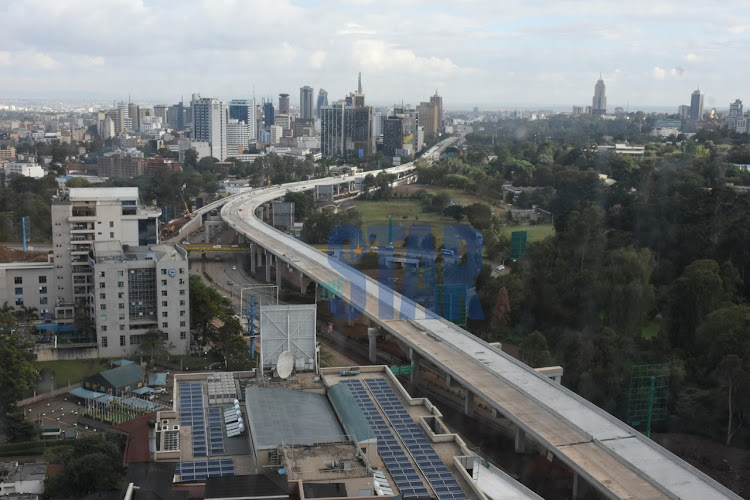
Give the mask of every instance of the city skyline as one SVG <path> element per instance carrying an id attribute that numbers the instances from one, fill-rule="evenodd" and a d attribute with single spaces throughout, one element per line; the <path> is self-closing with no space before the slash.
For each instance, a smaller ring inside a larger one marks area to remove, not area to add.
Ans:
<path id="1" fill-rule="evenodd" d="M 179 96 L 199 93 L 223 99 L 251 97 L 254 85 L 258 96 L 290 93 L 296 107 L 296 90 L 305 85 L 326 89 L 334 101 L 356 88 L 356 76 L 361 70 L 364 90 L 371 104 L 418 103 L 438 89 L 452 106 L 581 106 L 591 101 L 591 84 L 600 74 L 607 85 L 609 107 L 630 105 L 631 109 L 676 108 L 700 83 L 705 92 L 705 107 L 726 107 L 741 95 L 742 68 L 736 65 L 750 41 L 750 21 L 735 14 L 743 7 L 738 1 L 706 6 L 697 3 L 689 9 L 677 2 L 648 3 L 636 1 L 625 14 L 614 7 L 572 1 L 509 6 L 443 3 L 397 4 L 402 15 L 392 21 L 387 1 L 376 4 L 363 0 L 346 6 L 324 1 L 232 2 L 185 1 L 177 10 L 146 1 L 122 0 L 106 4 L 85 0 L 42 8 L 22 0 L 11 0 L 2 6 L 6 43 L 0 51 L 0 97 L 91 97 L 124 99 L 130 93 L 134 101 L 177 102 Z M 261 23 L 251 32 L 230 29 L 240 17 L 275 20 L 271 23 Z M 154 37 L 166 23 L 176 28 Z M 111 30 L 113 22 L 128 29 Z M 732 68 L 732 79 L 724 73 Z"/>

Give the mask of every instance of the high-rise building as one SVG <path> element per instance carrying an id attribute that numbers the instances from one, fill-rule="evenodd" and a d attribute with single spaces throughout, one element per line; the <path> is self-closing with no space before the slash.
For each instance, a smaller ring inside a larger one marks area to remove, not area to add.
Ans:
<path id="1" fill-rule="evenodd" d="M 418 124 L 424 128 L 425 137 L 434 137 L 438 136 L 439 126 L 438 107 L 429 102 L 422 102 L 417 106 L 418 120 Z"/>
<path id="2" fill-rule="evenodd" d="M 300 118 L 305 119 L 312 119 L 314 111 L 313 105 L 314 89 L 309 86 L 305 86 L 300 89 Z"/>
<path id="3" fill-rule="evenodd" d="M 131 126 L 130 130 L 136 131 L 140 131 L 139 116 L 139 106 L 133 103 L 128 102 L 128 117 L 131 121 Z"/>
<path id="4" fill-rule="evenodd" d="M 443 117 L 443 106 L 442 97 L 438 95 L 436 88 L 435 95 L 430 97 L 430 104 L 436 108 L 435 112 L 437 131 L 438 135 L 442 134 L 444 126 Z"/>
<path id="5" fill-rule="evenodd" d="M 118 241 L 124 245 L 135 246 L 154 245 L 159 243 L 158 222 L 161 212 L 158 208 L 139 205 L 138 187 L 119 187 L 115 188 L 71 188 L 65 197 L 53 200 L 51 213 L 52 217 L 54 259 L 56 266 L 56 281 L 58 300 L 56 311 L 61 307 L 63 317 L 72 317 L 74 305 L 89 305 L 91 295 L 94 291 L 95 281 L 89 261 L 89 255 L 92 250 L 94 241 Z"/>
<path id="6" fill-rule="evenodd" d="M 237 99 L 230 101 L 228 108 L 229 114 L 229 118 L 238 120 L 240 122 L 246 122 L 248 138 L 253 140 L 256 139 L 256 129 L 257 125 L 256 120 L 256 111 L 255 98 L 251 99 Z"/>
<path id="7" fill-rule="evenodd" d="M 264 127 L 268 127 L 273 125 L 274 123 L 275 114 L 274 110 L 274 106 L 270 99 L 268 100 L 264 100 L 263 103 Z"/>
<path id="8" fill-rule="evenodd" d="M 278 144 L 283 136 L 283 128 L 277 125 L 273 125 L 269 127 L 270 139 L 270 144 Z"/>
<path id="9" fill-rule="evenodd" d="M 154 116 L 160 118 L 162 123 L 167 123 L 168 119 L 167 114 L 168 106 L 166 105 L 155 105 L 154 108 Z"/>
<path id="10" fill-rule="evenodd" d="M 173 105 L 168 108 L 167 113 L 167 123 L 168 127 L 178 130 L 183 130 L 185 127 L 185 115 L 184 106 L 182 100 L 177 104 Z"/>
<path id="11" fill-rule="evenodd" d="M 599 116 L 606 114 L 606 87 L 600 74 L 599 80 L 595 83 L 595 91 L 592 100 L 591 114 Z"/>
<path id="12" fill-rule="evenodd" d="M 372 108 L 364 106 L 360 107 L 346 106 L 346 100 L 342 100 L 321 109 L 321 151 L 323 155 L 328 157 L 335 156 L 363 156 L 372 154 L 375 150 L 374 137 L 372 133 Z"/>
<path id="13" fill-rule="evenodd" d="M 725 120 L 728 128 L 731 130 L 739 132 L 747 132 L 747 124 L 748 120 L 743 116 L 743 104 L 740 99 L 736 99 L 735 102 L 730 104 L 729 112 Z"/>
<path id="14" fill-rule="evenodd" d="M 689 115 L 689 119 L 693 121 L 698 121 L 702 120 L 703 114 L 703 106 L 704 94 L 698 89 L 692 93 L 691 100 Z"/>
<path id="15" fill-rule="evenodd" d="M 690 106 L 684 105 L 679 105 L 678 108 L 677 114 L 678 114 L 681 120 L 687 120 L 689 119 L 690 111 Z"/>
<path id="16" fill-rule="evenodd" d="M 226 104 L 219 100 L 214 98 L 199 98 L 193 104 L 193 140 L 197 142 L 208 142 L 212 156 L 223 162 L 226 158 L 226 136 L 227 110 Z"/>
<path id="17" fill-rule="evenodd" d="M 279 96 L 279 114 L 290 114 L 290 101 L 289 94 L 281 93 Z"/>
<path id="18" fill-rule="evenodd" d="M 345 101 L 338 101 L 329 106 L 325 106 L 320 109 L 321 121 L 321 151 L 323 157 L 344 156 L 344 117 Z"/>
<path id="19" fill-rule="evenodd" d="M 328 106 L 328 92 L 321 88 L 318 93 L 316 109 L 316 118 L 319 119 L 321 118 L 321 108 Z"/>
<path id="20" fill-rule="evenodd" d="M 385 119 L 383 127 L 383 147 L 382 151 L 385 157 L 391 157 L 397 156 L 396 150 L 402 150 L 403 142 L 403 121 L 401 117 L 392 116 Z"/>
<path id="21" fill-rule="evenodd" d="M 236 146 L 240 147 L 240 155 L 248 147 L 249 141 L 249 128 L 245 121 L 229 118 L 227 125 L 227 138 L 226 140 L 227 146 Z"/>

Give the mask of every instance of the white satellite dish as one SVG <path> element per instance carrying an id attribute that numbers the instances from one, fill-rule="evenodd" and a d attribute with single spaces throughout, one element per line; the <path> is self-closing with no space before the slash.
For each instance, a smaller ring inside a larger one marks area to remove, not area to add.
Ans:
<path id="1" fill-rule="evenodd" d="M 276 369 L 277 373 L 280 378 L 284 379 L 288 378 L 291 374 L 294 367 L 294 359 L 293 354 L 289 351 L 283 351 L 280 355 L 277 361 Z"/>

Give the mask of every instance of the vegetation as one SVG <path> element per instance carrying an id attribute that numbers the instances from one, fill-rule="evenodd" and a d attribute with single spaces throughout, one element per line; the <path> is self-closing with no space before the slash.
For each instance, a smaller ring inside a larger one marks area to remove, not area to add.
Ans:
<path id="1" fill-rule="evenodd" d="M 85 378 L 98 373 L 109 368 L 109 360 L 105 359 L 88 359 L 86 360 L 64 360 L 37 362 L 33 363 L 35 367 L 41 375 L 48 371 L 54 378 L 58 387 L 68 383 L 68 381 L 72 384 L 80 382 Z"/>
<path id="2" fill-rule="evenodd" d="M 81 498 L 92 493 L 119 490 L 124 476 L 122 465 L 122 437 L 113 435 L 108 434 L 99 436 L 91 436 L 67 442 L 63 445 L 54 446 L 45 451 L 46 457 L 52 463 L 63 463 L 64 471 L 47 476 L 44 481 L 45 496 L 52 498 Z"/>

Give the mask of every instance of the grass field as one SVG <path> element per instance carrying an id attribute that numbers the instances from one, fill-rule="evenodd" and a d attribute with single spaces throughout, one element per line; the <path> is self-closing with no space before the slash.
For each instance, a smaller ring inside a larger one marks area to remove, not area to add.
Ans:
<path id="1" fill-rule="evenodd" d="M 109 368 L 109 360 L 105 359 L 86 359 L 82 360 L 62 360 L 56 361 L 36 362 L 35 366 L 40 372 L 44 371 L 53 374 L 58 387 L 68 383 L 69 380 L 71 384 L 80 382 L 85 378 L 100 372 Z"/>
<path id="2" fill-rule="evenodd" d="M 552 224 L 541 224 L 537 225 L 523 225 L 503 226 L 501 232 L 505 236 L 510 239 L 512 231 L 527 231 L 527 243 L 530 243 L 542 240 L 548 236 L 554 235 L 554 228 Z"/>

